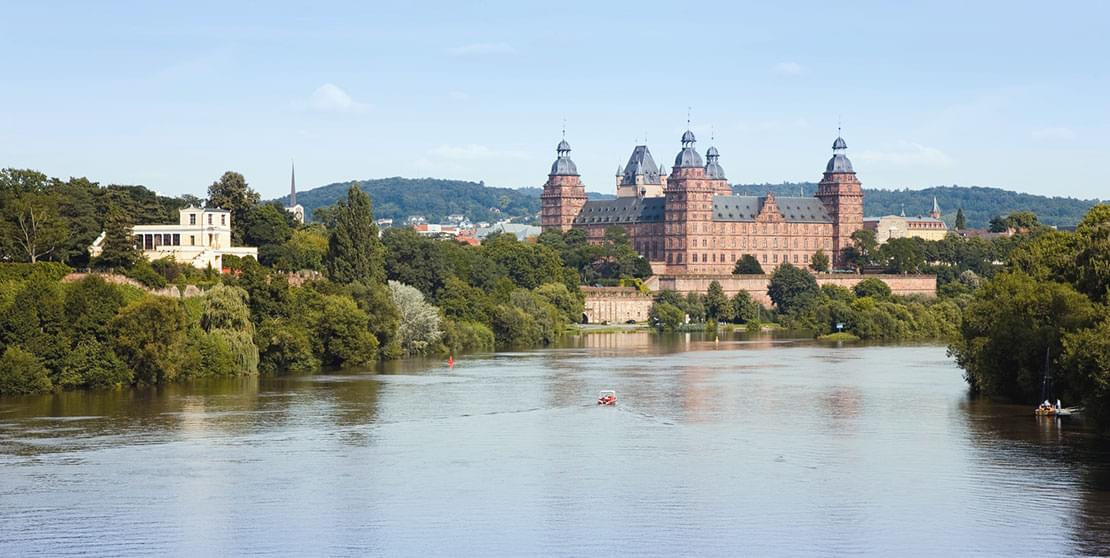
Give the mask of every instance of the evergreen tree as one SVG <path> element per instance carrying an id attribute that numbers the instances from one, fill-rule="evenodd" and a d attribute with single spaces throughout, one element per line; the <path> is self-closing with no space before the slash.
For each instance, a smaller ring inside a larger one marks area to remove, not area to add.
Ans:
<path id="1" fill-rule="evenodd" d="M 768 295 L 781 312 L 787 312 L 795 304 L 802 301 L 805 296 L 816 296 L 820 291 L 816 279 L 811 273 L 787 263 L 783 263 L 773 272 L 768 288 Z"/>
<path id="2" fill-rule="evenodd" d="M 335 227 L 330 236 L 325 264 L 330 279 L 339 283 L 363 282 L 369 284 L 379 284 L 385 282 L 384 259 L 384 249 L 378 235 L 378 230 L 373 217 L 370 197 L 354 184 L 348 190 L 347 199 L 336 203 L 335 220 Z"/>
<path id="3" fill-rule="evenodd" d="M 710 283 L 704 303 L 705 305 L 707 317 L 719 321 L 726 321 L 731 320 L 732 314 L 728 298 L 725 294 L 721 285 L 718 281 L 715 280 Z"/>
<path id="4" fill-rule="evenodd" d="M 105 237 L 102 244 L 102 252 L 94 263 L 96 267 L 106 269 L 126 269 L 131 267 L 140 256 L 133 237 L 133 226 L 126 213 L 114 204 L 109 207 L 105 220 Z"/>
<path id="5" fill-rule="evenodd" d="M 753 255 L 745 254 L 741 258 L 735 265 L 732 273 L 745 275 L 748 274 L 764 274 L 764 271 L 757 259 Z"/>
<path id="6" fill-rule="evenodd" d="M 966 219 L 962 207 L 958 209 L 955 220 L 955 228 L 957 231 L 966 229 Z"/>

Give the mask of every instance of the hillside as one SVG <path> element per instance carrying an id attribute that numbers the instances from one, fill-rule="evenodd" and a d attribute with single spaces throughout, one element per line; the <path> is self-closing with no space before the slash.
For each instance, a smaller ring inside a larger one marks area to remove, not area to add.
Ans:
<path id="1" fill-rule="evenodd" d="M 449 214 L 463 213 L 473 221 L 494 221 L 507 217 L 530 220 L 538 213 L 541 188 L 531 187 L 517 189 L 488 187 L 474 182 L 426 178 L 412 179 L 394 177 L 361 181 L 362 188 L 373 198 L 375 215 L 380 218 L 402 219 L 411 215 L 422 215 L 432 222 L 444 221 Z M 1060 227 L 1074 226 L 1097 200 L 1041 196 L 988 187 L 938 186 L 917 190 L 893 190 L 865 188 L 864 206 L 866 217 L 900 213 L 904 203 L 906 215 L 926 214 L 929 210 L 935 195 L 942 210 L 944 220 L 953 227 L 957 209 L 963 208 L 969 227 L 982 228 L 987 226 L 991 218 L 1020 210 L 1033 210 L 1043 223 Z M 736 193 L 746 195 L 765 195 L 768 191 L 780 196 L 815 195 L 816 183 L 808 183 L 740 184 L 732 186 Z M 311 216 L 314 209 L 332 204 L 345 193 L 351 182 L 331 184 L 299 193 L 298 200 L 306 209 L 306 214 Z M 612 199 L 614 195 L 589 192 L 589 199 Z M 287 202 L 287 197 L 277 199 L 283 204 Z"/>
<path id="2" fill-rule="evenodd" d="M 969 228 L 985 228 L 992 217 L 1020 210 L 1029 210 L 1035 212 L 1042 223 L 1062 227 L 1075 226 L 1091 206 L 1098 204 L 1098 200 L 1085 200 L 1067 197 L 1050 197 L 1016 192 L 998 188 L 974 186 L 966 187 L 953 185 L 932 187 L 919 190 L 891 190 L 864 188 L 864 208 L 866 217 L 900 213 L 904 203 L 906 215 L 926 214 L 930 209 L 935 195 L 942 211 L 943 217 L 950 227 L 954 225 L 956 211 L 962 206 Z M 801 191 L 807 196 L 814 195 L 818 186 L 814 183 L 785 183 L 781 184 L 749 184 L 732 186 L 735 192 L 746 195 L 764 195 L 769 191 L 778 195 L 797 196 Z"/>
<path id="3" fill-rule="evenodd" d="M 382 218 L 403 219 L 411 215 L 422 215 L 431 222 L 443 222 L 449 214 L 463 214 L 473 221 L 496 221 L 506 217 L 525 218 L 534 216 L 539 210 L 539 197 L 517 189 L 488 187 L 481 183 L 465 181 L 427 178 L 415 179 L 393 177 L 359 181 L 362 189 L 370 195 L 373 202 L 375 217 Z M 316 208 L 334 204 L 341 197 L 345 195 L 352 182 L 330 184 L 298 193 L 298 202 L 305 207 L 309 219 Z M 288 202 L 288 196 L 276 199 L 284 205 Z"/>

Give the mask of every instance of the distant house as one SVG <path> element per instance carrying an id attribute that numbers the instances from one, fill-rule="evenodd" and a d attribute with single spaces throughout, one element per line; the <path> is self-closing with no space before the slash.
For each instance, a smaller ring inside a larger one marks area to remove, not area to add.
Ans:
<path id="1" fill-rule="evenodd" d="M 447 216 L 447 221 L 451 223 L 459 224 L 465 221 L 466 219 L 465 215 L 456 213 L 457 214 L 452 214 Z"/>
<path id="2" fill-rule="evenodd" d="M 864 217 L 863 222 L 864 229 L 875 231 L 876 241 L 881 244 L 893 238 L 900 238 L 915 237 L 927 240 L 942 240 L 949 232 L 946 224 L 941 218 L 941 213 L 935 197 L 932 210 L 928 216 L 906 216 L 904 211 L 899 215 L 888 215 L 880 217 Z"/>
<path id="3" fill-rule="evenodd" d="M 394 223 L 394 220 L 390 218 L 383 218 L 375 220 L 375 222 L 379 229 L 383 229 L 392 228 Z"/>
<path id="4" fill-rule="evenodd" d="M 518 240 L 525 240 L 531 237 L 538 236 L 542 232 L 541 227 L 537 226 L 505 222 L 499 222 L 487 227 L 478 227 L 476 235 L 479 240 L 483 240 L 492 233 L 503 233 L 512 234 L 516 236 Z"/>
<path id="5" fill-rule="evenodd" d="M 229 211 L 216 208 L 198 208 L 191 206 L 179 211 L 179 223 L 160 225 L 135 225 L 133 232 L 136 246 L 149 261 L 169 256 L 178 262 L 187 263 L 199 269 L 210 267 L 217 270 L 223 267 L 223 256 L 228 255 L 258 257 L 258 248 L 231 246 L 231 215 Z M 105 235 L 103 231 L 88 249 L 91 256 L 96 257 L 102 253 Z"/>
<path id="6" fill-rule="evenodd" d="M 424 216 L 420 215 L 412 215 L 407 217 L 406 224 L 410 226 L 422 224 L 426 224 L 428 221 Z"/>

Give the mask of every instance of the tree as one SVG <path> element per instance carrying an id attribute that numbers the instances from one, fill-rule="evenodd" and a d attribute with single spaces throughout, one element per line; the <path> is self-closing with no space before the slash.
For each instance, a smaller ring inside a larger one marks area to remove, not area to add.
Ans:
<path id="1" fill-rule="evenodd" d="M 136 246 L 133 234 L 133 225 L 126 213 L 121 210 L 116 204 L 109 206 L 108 212 L 105 218 L 104 240 L 101 245 L 102 251 L 94 263 L 96 267 L 104 269 L 126 269 L 132 267 L 140 255 Z"/>
<path id="2" fill-rule="evenodd" d="M 704 303 L 706 310 L 706 314 L 708 318 L 719 321 L 728 321 L 732 319 L 732 309 L 720 283 L 714 279 L 709 285 Z"/>
<path id="3" fill-rule="evenodd" d="M 960 231 L 966 229 L 966 218 L 963 211 L 962 207 L 958 209 L 956 216 L 954 224 L 955 230 Z"/>
<path id="4" fill-rule="evenodd" d="M 852 233 L 851 238 L 853 245 L 844 250 L 844 261 L 858 268 L 874 264 L 878 243 L 876 239 L 875 231 L 867 229 L 861 229 Z"/>
<path id="5" fill-rule="evenodd" d="M 221 329 L 253 333 L 254 329 L 247 301 L 249 296 L 244 289 L 232 286 L 217 285 L 204 294 L 204 305 L 200 322 L 201 327 L 208 332 Z"/>
<path id="6" fill-rule="evenodd" d="M 110 347 L 94 338 L 86 338 L 78 342 L 74 350 L 67 353 L 62 362 L 58 386 L 86 386 L 92 388 L 102 388 L 117 389 L 133 382 L 133 373 Z"/>
<path id="7" fill-rule="evenodd" d="M 320 363 L 313 353 L 308 331 L 285 320 L 266 320 L 259 328 L 257 337 L 260 357 L 259 370 L 264 374 L 272 374 L 280 372 L 291 373 L 307 373 L 315 371 L 320 367 Z"/>
<path id="8" fill-rule="evenodd" d="M 685 321 L 686 315 L 683 310 L 673 304 L 656 302 L 652 306 L 649 313 L 649 320 L 654 327 L 661 331 L 675 331 L 681 327 Z"/>
<path id="9" fill-rule="evenodd" d="M 818 249 L 811 259 L 810 266 L 814 271 L 824 273 L 829 271 L 830 265 L 830 259 L 824 252 L 822 249 Z"/>
<path id="10" fill-rule="evenodd" d="M 753 300 L 749 292 L 745 290 L 739 290 L 730 302 L 732 309 L 734 319 L 739 322 L 758 322 L 760 314 L 760 305 Z"/>
<path id="11" fill-rule="evenodd" d="M 278 268 L 284 271 L 296 271 L 303 270 L 324 271 L 323 263 L 328 251 L 328 237 L 327 230 L 317 224 L 293 231 L 291 238 L 285 243 L 285 259 L 278 262 Z"/>
<path id="12" fill-rule="evenodd" d="M 337 203 L 335 215 L 336 224 L 330 235 L 325 265 L 330 279 L 339 283 L 351 283 L 359 281 L 369 284 L 380 284 L 385 282 L 384 249 L 378 236 L 378 229 L 373 218 L 371 202 L 369 196 L 354 184 L 348 190 L 347 198 Z"/>
<path id="13" fill-rule="evenodd" d="M 109 342 L 108 325 L 123 305 L 123 297 L 119 289 L 95 275 L 90 275 L 71 285 L 65 296 L 65 321 L 70 339 L 75 343 L 86 338 L 102 342 Z"/>
<path id="14" fill-rule="evenodd" d="M 388 286 L 392 300 L 400 316 L 400 322 L 397 332 L 397 338 L 403 351 L 408 355 L 424 354 L 435 347 L 443 335 L 439 310 L 424 300 L 424 296 L 418 289 L 395 281 L 389 281 Z"/>
<path id="15" fill-rule="evenodd" d="M 34 355 L 16 346 L 8 346 L 0 357 L 0 395 L 17 395 L 38 393 L 48 391 L 53 387 L 46 368 Z"/>
<path id="16" fill-rule="evenodd" d="M 135 371 L 137 381 L 153 384 L 157 384 L 175 380 L 184 369 L 187 362 L 185 347 L 186 331 L 190 319 L 179 301 L 162 297 L 151 297 L 125 308 L 112 320 L 110 326 L 115 350 L 129 368 Z"/>
<path id="17" fill-rule="evenodd" d="M 794 304 L 806 296 L 816 296 L 820 291 L 815 277 L 811 273 L 787 263 L 783 263 L 772 273 L 768 288 L 768 295 L 781 312 L 788 312 Z"/>
<path id="18" fill-rule="evenodd" d="M 293 231 L 292 214 L 275 204 L 251 205 L 244 213 L 242 228 L 244 236 L 243 240 L 246 245 L 260 247 L 270 245 L 281 245 L 288 241 L 292 235 Z"/>
<path id="19" fill-rule="evenodd" d="M 889 286 L 880 279 L 873 277 L 869 277 L 856 284 L 853 290 L 856 297 L 870 297 L 878 299 L 884 299 L 889 298 L 892 292 Z"/>
<path id="20" fill-rule="evenodd" d="M 736 263 L 732 272 L 735 275 L 748 275 L 750 274 L 761 275 L 765 273 L 759 262 L 754 255 L 744 254 Z"/>
<path id="21" fill-rule="evenodd" d="M 43 192 L 26 192 L 21 194 L 9 195 L 0 200 L 4 205 L 0 232 L 4 238 L 4 249 L 14 259 L 34 263 L 41 259 L 52 255 L 62 244 L 69 235 L 68 227 L 58 212 L 58 200 L 55 194 Z"/>
<path id="22" fill-rule="evenodd" d="M 879 258 L 886 263 L 885 268 L 888 273 L 903 274 L 919 273 L 924 266 L 925 262 L 919 239 L 911 238 L 895 238 L 887 241 L 879 250 Z"/>
<path id="23" fill-rule="evenodd" d="M 232 171 L 227 171 L 209 187 L 206 208 L 221 208 L 231 212 L 232 243 L 241 245 L 244 241 L 247 212 L 260 202 L 260 195 L 251 189 L 242 174 Z"/>
<path id="24" fill-rule="evenodd" d="M 382 240 L 385 250 L 385 266 L 388 279 L 415 287 L 427 296 L 431 297 L 442 288 L 447 276 L 450 274 L 449 265 L 443 247 L 447 245 L 442 241 L 422 236 L 414 230 L 407 228 L 390 228 L 382 234 Z"/>

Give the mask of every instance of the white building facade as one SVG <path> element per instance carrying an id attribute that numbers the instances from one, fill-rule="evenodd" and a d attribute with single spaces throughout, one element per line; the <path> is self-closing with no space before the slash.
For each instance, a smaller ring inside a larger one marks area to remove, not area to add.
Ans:
<path id="1" fill-rule="evenodd" d="M 199 269 L 211 268 L 219 270 L 223 268 L 223 255 L 258 258 L 258 248 L 232 246 L 231 235 L 231 214 L 228 210 L 189 207 L 179 210 L 179 223 L 163 225 L 137 225 L 132 229 L 136 245 L 148 261 L 171 256 L 176 262 L 187 263 Z M 102 252 L 103 232 L 90 247 L 90 253 L 94 258 Z"/>

